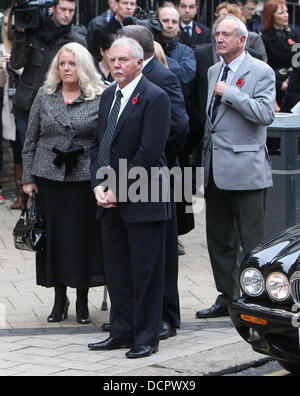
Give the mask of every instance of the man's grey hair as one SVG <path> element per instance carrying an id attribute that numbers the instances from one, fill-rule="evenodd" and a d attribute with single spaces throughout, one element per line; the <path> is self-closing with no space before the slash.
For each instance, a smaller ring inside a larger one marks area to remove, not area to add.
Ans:
<path id="1" fill-rule="evenodd" d="M 144 53 L 143 49 L 139 43 L 135 40 L 131 38 L 125 37 L 123 37 L 118 39 L 112 43 L 111 48 L 116 47 L 122 47 L 126 45 L 129 45 L 131 48 L 133 57 L 137 60 L 144 59 Z"/>
<path id="2" fill-rule="evenodd" d="M 237 37 L 245 36 L 246 37 L 245 44 L 248 37 L 248 31 L 246 26 L 240 19 L 235 16 L 230 14 L 231 15 L 224 16 L 217 19 L 214 24 L 212 31 L 214 37 L 216 33 L 216 31 L 220 23 L 225 20 L 232 20 L 236 22 L 237 24 Z"/>

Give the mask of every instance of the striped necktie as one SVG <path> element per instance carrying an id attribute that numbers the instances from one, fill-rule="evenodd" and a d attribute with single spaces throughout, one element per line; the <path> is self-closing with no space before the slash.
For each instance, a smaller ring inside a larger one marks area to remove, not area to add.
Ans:
<path id="1" fill-rule="evenodd" d="M 102 167 L 108 166 L 110 163 L 110 156 L 111 146 L 115 133 L 116 126 L 120 109 L 121 103 L 122 93 L 119 89 L 116 93 L 116 98 L 113 106 L 110 112 L 108 119 L 106 130 L 102 139 L 99 149 L 98 158 L 99 166 Z"/>
<path id="2" fill-rule="evenodd" d="M 218 111 L 218 109 L 221 103 L 221 96 L 216 96 L 215 99 L 213 106 L 212 113 L 212 118 L 211 116 L 212 121 L 214 121 Z M 222 76 L 220 81 L 224 81 L 226 82 L 229 70 L 230 70 L 230 67 L 228 66 L 227 65 L 224 69 Z"/>

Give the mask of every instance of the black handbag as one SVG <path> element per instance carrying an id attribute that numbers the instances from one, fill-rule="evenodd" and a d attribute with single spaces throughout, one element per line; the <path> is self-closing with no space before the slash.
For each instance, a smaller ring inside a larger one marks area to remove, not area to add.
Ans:
<path id="1" fill-rule="evenodd" d="M 31 251 L 38 252 L 44 250 L 46 245 L 46 238 L 45 223 L 41 214 L 38 203 L 37 195 L 34 190 L 32 194 L 33 202 L 29 209 L 27 209 L 27 202 L 25 202 L 21 215 L 14 228 L 13 233 L 15 248 L 21 250 Z"/>

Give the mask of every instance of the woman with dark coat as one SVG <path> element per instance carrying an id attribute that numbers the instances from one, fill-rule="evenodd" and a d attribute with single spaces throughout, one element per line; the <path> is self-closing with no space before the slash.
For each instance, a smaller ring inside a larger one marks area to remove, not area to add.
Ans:
<path id="1" fill-rule="evenodd" d="M 23 153 L 23 191 L 31 197 L 33 189 L 37 192 L 41 211 L 46 223 L 47 242 L 45 251 L 36 254 L 37 284 L 47 287 L 54 287 L 55 291 L 54 305 L 51 313 L 48 317 L 48 322 L 59 322 L 67 317 L 69 302 L 66 292 L 67 286 L 77 289 L 76 313 L 78 323 L 85 324 L 90 322 L 88 308 L 88 291 L 90 287 L 103 285 L 102 256 L 100 228 L 96 221 L 96 204 L 90 183 L 90 167 L 89 146 L 94 137 L 97 121 L 99 102 L 104 86 L 95 68 L 92 56 L 83 46 L 77 43 L 68 43 L 59 50 L 50 67 L 44 86 L 40 88 L 31 109 Z"/>
<path id="2" fill-rule="evenodd" d="M 280 108 L 287 86 L 289 77 L 292 71 L 292 59 L 295 54 L 292 50 L 294 43 L 300 42 L 300 36 L 297 31 L 289 27 L 288 22 L 289 16 L 286 2 L 282 0 L 272 0 L 265 3 L 261 18 L 262 36 L 266 49 L 268 60 L 268 64 L 274 69 L 276 76 L 276 96 L 277 102 Z"/>

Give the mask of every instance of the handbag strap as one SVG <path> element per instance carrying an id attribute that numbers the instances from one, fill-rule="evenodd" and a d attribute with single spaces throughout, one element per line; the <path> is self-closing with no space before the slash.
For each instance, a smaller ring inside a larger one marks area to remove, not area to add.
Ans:
<path id="1" fill-rule="evenodd" d="M 33 190 L 32 192 L 32 196 L 33 202 L 29 209 L 28 207 L 28 203 L 29 195 L 25 194 L 24 205 L 21 214 L 21 218 L 26 219 L 33 218 L 31 217 L 36 217 L 36 211 L 37 213 L 36 206 L 37 198 L 37 194 L 35 190 Z M 32 216 L 32 211 L 34 214 L 34 216 Z"/>

